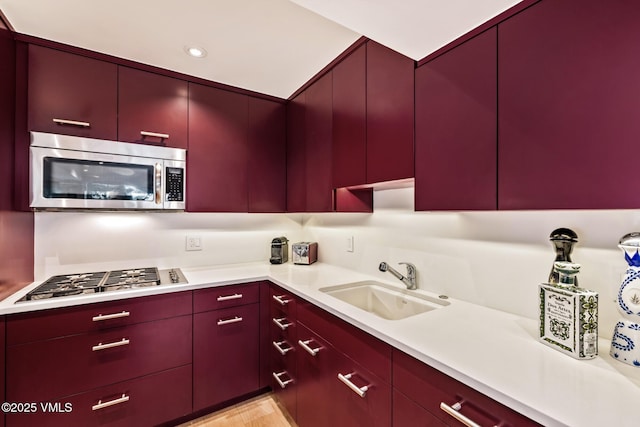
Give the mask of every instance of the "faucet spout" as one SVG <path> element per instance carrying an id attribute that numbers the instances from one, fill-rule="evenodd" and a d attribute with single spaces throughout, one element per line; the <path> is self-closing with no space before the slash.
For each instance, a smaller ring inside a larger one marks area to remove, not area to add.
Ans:
<path id="1" fill-rule="evenodd" d="M 379 266 L 379 270 L 384 272 L 387 271 L 393 275 L 405 284 L 409 290 L 413 290 L 417 289 L 417 279 L 416 281 L 417 271 L 415 265 L 410 263 L 403 262 L 399 263 L 406 265 L 407 269 L 407 275 L 406 277 L 401 274 L 385 262 L 381 262 Z"/>

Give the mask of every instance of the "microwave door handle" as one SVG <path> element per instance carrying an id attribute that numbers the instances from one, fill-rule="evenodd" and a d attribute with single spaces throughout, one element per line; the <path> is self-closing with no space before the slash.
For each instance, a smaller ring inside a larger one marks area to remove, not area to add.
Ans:
<path id="1" fill-rule="evenodd" d="M 163 200 L 162 199 L 162 176 L 163 168 L 162 163 L 156 163 L 155 168 L 155 204 L 157 205 L 162 204 Z"/>

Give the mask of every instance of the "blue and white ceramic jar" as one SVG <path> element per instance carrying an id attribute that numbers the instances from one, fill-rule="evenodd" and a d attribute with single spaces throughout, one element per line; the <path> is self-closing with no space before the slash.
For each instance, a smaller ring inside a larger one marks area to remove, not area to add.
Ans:
<path id="1" fill-rule="evenodd" d="M 611 356 L 620 361 L 631 365 L 640 367 L 640 232 L 633 232 L 621 237 L 618 247 L 623 250 L 628 266 L 624 279 L 617 295 L 617 307 L 622 316 L 615 325 L 610 352 Z"/>

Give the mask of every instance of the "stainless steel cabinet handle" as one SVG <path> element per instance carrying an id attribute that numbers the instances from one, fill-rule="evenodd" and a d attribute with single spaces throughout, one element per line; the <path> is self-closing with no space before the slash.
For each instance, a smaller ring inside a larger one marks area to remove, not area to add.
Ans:
<path id="1" fill-rule="evenodd" d="M 119 313 L 108 314 L 106 315 L 100 314 L 92 318 L 92 321 L 97 322 L 102 321 L 119 318 L 128 317 L 130 316 L 130 312 L 126 311 L 123 311 Z"/>
<path id="2" fill-rule="evenodd" d="M 286 388 L 287 385 L 293 382 L 293 379 L 289 378 L 291 379 L 286 380 L 283 382 L 279 377 L 286 374 L 286 371 L 282 371 L 284 372 L 276 373 L 272 373 L 272 374 L 274 378 L 283 389 Z"/>
<path id="3" fill-rule="evenodd" d="M 102 402 L 100 399 L 97 404 L 92 406 L 92 410 L 94 411 L 102 409 L 108 407 L 126 402 L 130 400 L 130 397 L 123 393 L 121 397 L 116 399 L 105 402 Z"/>
<path id="4" fill-rule="evenodd" d="M 227 319 L 221 319 L 217 321 L 217 325 L 219 326 L 224 325 L 235 323 L 243 321 L 243 318 L 238 316 L 233 317 L 235 318 Z"/>
<path id="5" fill-rule="evenodd" d="M 312 342 L 314 340 L 309 339 L 304 341 L 300 340 L 299 339 L 298 343 L 301 347 L 311 355 L 315 357 L 317 354 L 322 348 L 322 347 L 315 348 L 311 348 L 308 344 Z"/>
<path id="6" fill-rule="evenodd" d="M 272 341 L 273 345 L 282 355 L 286 355 L 286 353 L 293 349 L 289 345 L 289 347 L 283 349 L 281 346 L 282 344 L 286 344 L 286 341 L 278 341 L 280 342 Z"/>
<path id="7" fill-rule="evenodd" d="M 63 119 L 53 118 L 53 122 L 63 125 L 69 125 L 74 126 L 83 127 L 87 128 L 91 126 L 89 122 L 85 122 L 72 120 Z"/>
<path id="8" fill-rule="evenodd" d="M 92 347 L 92 351 L 98 351 L 111 348 L 122 346 L 130 344 L 130 340 L 125 338 L 121 338 L 123 340 L 105 344 L 99 343 L 99 344 Z"/>
<path id="9" fill-rule="evenodd" d="M 156 137 L 163 139 L 169 139 L 169 134 L 152 132 L 146 131 L 142 131 L 140 132 L 141 136 Z"/>
<path id="10" fill-rule="evenodd" d="M 481 427 L 480 425 L 459 412 L 458 412 L 462 407 L 462 402 L 456 402 L 454 405 L 450 406 L 443 402 L 440 402 L 440 409 L 442 410 L 466 426 L 471 427 Z"/>
<path id="11" fill-rule="evenodd" d="M 217 297 L 217 301 L 226 301 L 231 300 L 244 298 L 242 294 L 235 294 L 233 295 L 219 296 Z"/>
<path id="12" fill-rule="evenodd" d="M 360 387 L 357 386 L 352 382 L 350 380 L 355 373 L 351 373 L 344 375 L 338 372 L 338 379 L 341 381 L 362 398 L 364 398 L 366 393 L 369 389 L 370 386 L 366 386 Z"/>
<path id="13" fill-rule="evenodd" d="M 272 318 L 273 321 L 280 329 L 285 330 L 290 326 L 293 324 L 289 322 L 287 323 L 283 323 L 281 322 L 288 320 L 285 318 Z"/>
<path id="14" fill-rule="evenodd" d="M 290 302 L 291 301 L 284 298 L 287 296 L 283 295 L 279 296 L 275 295 L 273 295 L 273 299 L 279 303 L 284 306 Z"/>

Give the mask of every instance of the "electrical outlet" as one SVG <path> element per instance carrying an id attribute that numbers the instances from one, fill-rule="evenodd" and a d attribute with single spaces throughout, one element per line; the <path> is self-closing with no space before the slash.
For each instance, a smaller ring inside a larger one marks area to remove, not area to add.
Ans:
<path id="1" fill-rule="evenodd" d="M 354 252 L 354 238 L 353 236 L 349 236 L 346 240 L 346 251 L 349 252 Z"/>
<path id="2" fill-rule="evenodd" d="M 200 236 L 186 236 L 186 251 L 201 251 L 202 249 L 202 241 Z"/>

